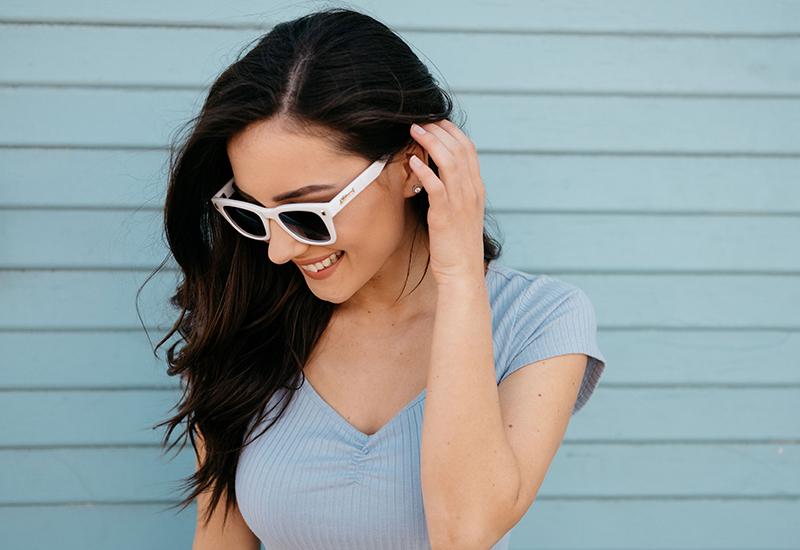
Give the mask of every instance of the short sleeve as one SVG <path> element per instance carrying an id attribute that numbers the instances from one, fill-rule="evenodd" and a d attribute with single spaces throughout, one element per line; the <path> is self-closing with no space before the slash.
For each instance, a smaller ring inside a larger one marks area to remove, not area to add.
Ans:
<path id="1" fill-rule="evenodd" d="M 508 344 L 510 348 L 506 365 L 500 377 L 500 382 L 516 370 L 537 361 L 564 354 L 581 353 L 588 355 L 588 362 L 572 415 L 584 406 L 593 392 L 605 367 L 605 358 L 598 347 L 597 336 L 596 314 L 590 299 L 581 288 L 548 276 L 546 284 L 527 286 L 518 298 L 513 327 Z"/>

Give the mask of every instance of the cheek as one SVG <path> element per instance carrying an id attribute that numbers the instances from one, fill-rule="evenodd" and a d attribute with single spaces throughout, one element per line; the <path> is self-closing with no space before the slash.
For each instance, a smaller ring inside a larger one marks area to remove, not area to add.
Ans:
<path id="1" fill-rule="evenodd" d="M 342 230 L 347 236 L 347 242 L 362 247 L 374 249 L 394 248 L 395 244 L 402 239 L 404 228 L 404 222 L 402 211 L 385 203 L 376 205 L 347 219 L 346 225 L 342 223 Z"/>
<path id="2" fill-rule="evenodd" d="M 385 194 L 375 194 L 375 196 L 365 197 L 365 201 L 350 206 L 353 208 L 346 208 L 334 218 L 337 234 L 337 238 L 342 240 L 341 248 L 345 248 L 343 243 L 357 247 L 373 244 L 377 241 L 394 241 L 393 235 L 402 234 L 404 227 L 402 203 L 394 204 L 392 197 Z"/>
<path id="3" fill-rule="evenodd" d="M 378 270 L 385 261 L 394 254 L 402 241 L 400 232 L 395 230 L 393 221 L 384 217 L 377 216 L 367 221 L 362 221 L 361 225 L 352 224 L 342 228 L 342 232 L 337 234 L 337 241 L 334 248 L 344 250 L 345 256 L 341 259 L 344 263 L 343 267 L 352 275 L 361 274 L 368 278 L 368 275 Z"/>

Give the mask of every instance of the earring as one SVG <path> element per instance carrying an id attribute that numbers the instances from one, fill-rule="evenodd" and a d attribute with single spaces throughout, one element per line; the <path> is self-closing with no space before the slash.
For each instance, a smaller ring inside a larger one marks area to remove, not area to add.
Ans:
<path id="1" fill-rule="evenodd" d="M 412 189 L 414 193 L 419 193 L 422 189 L 422 187 L 418 185 L 414 187 Z"/>

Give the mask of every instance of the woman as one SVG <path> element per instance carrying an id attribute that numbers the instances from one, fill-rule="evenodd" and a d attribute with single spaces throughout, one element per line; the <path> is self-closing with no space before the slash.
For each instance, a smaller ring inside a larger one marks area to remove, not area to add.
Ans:
<path id="1" fill-rule="evenodd" d="M 507 533 L 529 507 L 571 416 L 587 401 L 605 365 L 596 344 L 593 306 L 581 289 L 552 277 L 531 275 L 499 264 L 501 246 L 484 231 L 484 190 L 474 145 L 450 119 L 453 103 L 409 47 L 382 23 L 352 10 L 330 9 L 277 25 L 214 82 L 191 131 L 172 160 L 165 210 L 166 235 L 184 278 L 171 301 L 182 309 L 180 318 L 159 346 L 178 330 L 185 342 L 179 353 L 169 350 L 170 375 L 180 374 L 185 390 L 164 440 L 184 420 L 198 459 L 183 507 L 198 499 L 198 521 L 193 548 L 266 549 L 367 548 L 508 548 Z"/>

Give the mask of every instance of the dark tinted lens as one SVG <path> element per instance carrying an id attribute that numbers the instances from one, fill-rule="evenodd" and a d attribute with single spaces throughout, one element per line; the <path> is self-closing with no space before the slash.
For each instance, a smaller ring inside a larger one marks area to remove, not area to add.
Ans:
<path id="1" fill-rule="evenodd" d="M 324 222 L 320 216 L 312 212 L 296 211 L 289 211 L 279 214 L 280 218 L 287 228 L 299 236 L 309 240 L 323 242 L 330 239 L 330 235 Z"/>
<path id="2" fill-rule="evenodd" d="M 233 206 L 225 206 L 224 209 L 226 213 L 240 229 L 249 234 L 259 237 L 263 237 L 267 234 L 261 218 L 251 211 Z"/>

